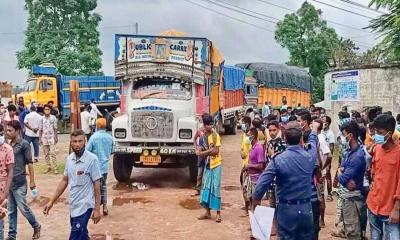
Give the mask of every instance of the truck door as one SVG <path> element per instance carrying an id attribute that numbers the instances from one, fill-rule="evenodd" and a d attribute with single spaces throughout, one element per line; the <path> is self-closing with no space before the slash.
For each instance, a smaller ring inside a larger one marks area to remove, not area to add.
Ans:
<path id="1" fill-rule="evenodd" d="M 38 101 L 43 104 L 47 104 L 51 99 L 54 103 L 54 106 L 58 108 L 57 95 L 56 78 L 41 78 L 39 84 L 39 90 L 38 97 Z"/>

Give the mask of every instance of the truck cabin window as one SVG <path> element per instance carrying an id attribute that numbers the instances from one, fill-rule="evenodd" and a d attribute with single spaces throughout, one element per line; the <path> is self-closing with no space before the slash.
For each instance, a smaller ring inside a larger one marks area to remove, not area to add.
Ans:
<path id="1" fill-rule="evenodd" d="M 46 80 L 42 80 L 40 83 L 39 89 L 42 91 L 46 91 L 54 89 L 53 88 L 53 84 L 51 80 L 45 79 Z"/>
<path id="2" fill-rule="evenodd" d="M 37 83 L 36 79 L 31 79 L 29 80 L 28 80 L 25 86 L 25 91 L 28 92 L 36 90 L 36 81 Z"/>
<path id="3" fill-rule="evenodd" d="M 247 85 L 246 88 L 246 95 L 252 95 L 256 96 L 257 94 L 257 86 L 251 85 Z"/>
<path id="4" fill-rule="evenodd" d="M 192 99 L 191 98 L 192 92 L 192 87 L 190 83 L 186 82 L 174 82 L 170 80 L 156 79 L 145 79 L 134 83 L 132 88 L 131 97 L 134 99 L 144 99 L 148 98 L 163 99 L 188 100 Z"/>

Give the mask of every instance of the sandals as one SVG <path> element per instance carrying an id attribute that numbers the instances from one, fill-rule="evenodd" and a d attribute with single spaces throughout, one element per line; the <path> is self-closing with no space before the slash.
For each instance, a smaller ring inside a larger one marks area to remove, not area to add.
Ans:
<path id="1" fill-rule="evenodd" d="M 217 215 L 216 220 L 217 223 L 221 223 L 222 219 L 220 215 Z"/>

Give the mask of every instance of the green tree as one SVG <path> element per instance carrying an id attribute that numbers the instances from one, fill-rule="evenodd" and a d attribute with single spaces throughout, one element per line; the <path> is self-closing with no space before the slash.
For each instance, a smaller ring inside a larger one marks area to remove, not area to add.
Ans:
<path id="1" fill-rule="evenodd" d="M 332 60 L 330 66 L 331 67 L 338 67 L 349 66 L 357 64 L 357 62 L 359 58 L 358 54 L 355 52 L 359 49 L 353 41 L 349 39 L 346 39 L 341 37 L 338 40 L 336 48 L 332 50 Z"/>
<path id="2" fill-rule="evenodd" d="M 30 69 L 33 64 L 52 63 L 57 67 L 60 73 L 66 75 L 89 74 L 100 74 L 102 53 L 98 46 L 99 44 L 99 33 L 96 28 L 101 20 L 101 16 L 93 12 L 97 5 L 97 0 L 64 0 L 60 1 L 46 0 L 34 1 L 36 0 L 25 0 L 25 8 L 28 13 L 28 25 L 25 33 L 26 37 L 23 50 L 17 52 L 18 68 L 23 68 Z"/>
<path id="3" fill-rule="evenodd" d="M 374 31 L 383 35 L 384 36 L 383 40 L 381 44 L 381 49 L 386 60 L 387 61 L 399 61 L 400 59 L 400 1 L 394 0 L 373 0 L 370 2 L 370 6 L 375 4 L 377 8 L 385 8 L 389 10 L 389 13 L 380 15 L 379 17 L 370 21 L 369 28 L 373 29 Z"/>
<path id="4" fill-rule="evenodd" d="M 317 9 L 312 5 L 310 3 L 304 2 L 299 10 L 295 13 L 287 14 L 283 20 L 277 23 L 277 28 L 275 32 L 275 38 L 278 43 L 289 51 L 290 57 L 288 64 L 303 67 L 309 68 L 310 74 L 313 76 L 312 97 L 313 102 L 318 102 L 323 100 L 324 96 L 324 75 L 329 65 L 329 59 L 331 59 L 333 50 L 335 49 L 338 43 L 338 38 L 334 29 L 327 26 L 326 21 L 322 20 L 321 17 L 322 11 Z"/>

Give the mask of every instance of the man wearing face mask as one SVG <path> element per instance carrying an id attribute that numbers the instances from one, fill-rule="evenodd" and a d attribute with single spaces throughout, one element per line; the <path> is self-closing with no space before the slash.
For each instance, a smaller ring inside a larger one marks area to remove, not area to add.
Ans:
<path id="1" fill-rule="evenodd" d="M 400 220 L 399 222 L 400 207 L 400 145 L 394 143 L 392 136 L 395 130 L 396 120 L 391 116 L 383 114 L 377 117 L 374 121 L 376 131 L 374 138 L 376 145 L 373 155 L 372 168 L 372 182 L 367 200 L 368 210 L 368 216 L 370 224 L 371 234 L 371 239 L 376 240 L 388 239 L 390 240 L 394 239 L 396 240 L 400 239 Z"/>
<path id="2" fill-rule="evenodd" d="M 305 110 L 301 110 L 296 113 L 297 121 L 302 128 L 302 137 L 303 145 L 306 151 L 310 154 L 312 158 L 315 163 L 313 175 L 311 184 L 312 188 L 312 193 L 311 200 L 313 216 L 313 227 L 314 235 L 313 239 L 316 240 L 319 238 L 320 224 L 320 215 L 321 211 L 324 207 L 324 203 L 322 200 L 322 194 L 318 191 L 321 189 L 317 186 L 322 183 L 321 178 L 321 160 L 319 154 L 318 136 L 315 143 L 312 136 L 310 127 L 311 121 L 311 115 L 309 111 Z M 320 123 L 313 124 L 319 127 Z M 314 130 L 317 132 L 317 129 Z"/>
<path id="3" fill-rule="evenodd" d="M 101 217 L 100 212 L 100 181 L 101 175 L 98 158 L 94 154 L 86 150 L 85 149 L 85 134 L 81 129 L 76 129 L 71 134 L 71 146 L 73 151 L 68 157 L 65 166 L 64 174 L 62 179 L 58 185 L 57 189 L 54 195 L 46 206 L 43 212 L 47 216 L 53 205 L 66 189 L 68 186 L 69 192 L 70 215 L 71 231 L 69 239 L 74 240 L 89 239 L 89 234 L 87 228 L 88 223 L 91 217 L 95 225 L 99 222 Z"/>
<path id="4" fill-rule="evenodd" d="M 245 189 L 244 183 L 244 179 L 245 179 L 247 173 L 244 170 L 248 163 L 249 158 L 249 154 L 251 146 L 251 142 L 249 136 L 247 135 L 250 129 L 251 122 L 251 118 L 247 116 L 244 116 L 242 120 L 242 124 L 241 128 L 243 132 L 242 138 L 241 149 L 242 166 L 242 170 L 240 176 L 240 183 L 243 191 Z M 247 217 L 248 213 L 248 208 L 249 204 L 247 201 L 247 195 L 243 192 L 243 196 L 245 205 L 243 209 L 244 211 L 245 209 L 245 214 Z"/>
<path id="5" fill-rule="evenodd" d="M 284 125 L 285 124 L 289 121 L 289 117 L 290 117 L 287 109 L 282 109 L 281 112 L 281 121 Z"/>
<path id="6" fill-rule="evenodd" d="M 13 176 L 14 158 L 13 149 L 10 145 L 5 142 L 5 134 L 4 127 L 0 124 L 0 207 L 4 207 L 4 204 L 9 195 L 9 191 Z M 4 221 L 2 217 L 0 220 L 0 239 L 4 239 Z M 5 214 L 2 211 L 0 214 L 1 215 Z"/>
<path id="7" fill-rule="evenodd" d="M 366 168 L 365 152 L 359 142 L 359 125 L 353 120 L 343 124 L 340 129 L 345 142 L 349 149 L 342 162 L 338 171 L 338 175 L 337 177 L 340 184 L 340 188 L 345 188 L 340 195 L 343 200 L 342 209 L 342 215 L 345 235 L 347 239 L 363 239 L 365 234 L 362 230 L 362 224 L 361 219 L 366 214 L 365 201 L 363 194 L 364 188 L 364 175 Z"/>
<path id="8" fill-rule="evenodd" d="M 246 212 L 250 209 L 252 202 L 252 194 L 254 193 L 255 185 L 260 175 L 265 168 L 265 152 L 263 146 L 257 140 L 258 136 L 258 132 L 256 128 L 251 128 L 248 133 L 249 140 L 251 143 L 251 148 L 249 154 L 249 161 L 247 165 L 243 169 L 245 177 L 243 183 L 243 192 L 245 200 L 245 204 Z"/>
<path id="9" fill-rule="evenodd" d="M 322 133 L 325 137 L 328 144 L 329 144 L 329 148 L 332 155 L 334 153 L 335 141 L 335 137 L 333 132 L 330 128 L 330 126 L 332 122 L 331 118 L 328 116 L 324 116 L 322 119 L 324 124 L 323 127 Z M 327 196 L 327 201 L 331 202 L 332 200 L 333 202 L 332 191 L 332 182 L 331 171 L 332 157 L 331 157 L 327 159 L 326 166 L 326 173 L 324 179 L 326 180 L 327 190 L 328 195 Z"/>

